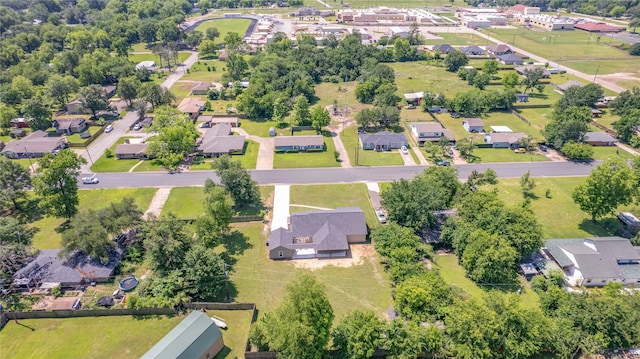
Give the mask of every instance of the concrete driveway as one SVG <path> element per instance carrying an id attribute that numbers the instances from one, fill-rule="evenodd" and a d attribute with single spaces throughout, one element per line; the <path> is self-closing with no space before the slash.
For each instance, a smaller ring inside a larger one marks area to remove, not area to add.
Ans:
<path id="1" fill-rule="evenodd" d="M 273 169 L 274 153 L 274 142 L 273 138 L 265 138 L 248 134 L 244 129 L 238 127 L 231 130 L 244 136 L 248 139 L 256 142 L 259 144 L 259 148 L 257 161 L 256 168 L 258 170 L 266 170 Z"/>

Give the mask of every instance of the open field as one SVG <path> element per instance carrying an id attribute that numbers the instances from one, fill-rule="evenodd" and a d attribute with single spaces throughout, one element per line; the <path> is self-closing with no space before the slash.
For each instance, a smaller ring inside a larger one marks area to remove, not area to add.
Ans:
<path id="1" fill-rule="evenodd" d="M 437 44 L 447 44 L 455 46 L 462 46 L 479 45 L 484 46 L 489 45 L 494 43 L 475 35 L 475 33 L 458 33 L 456 27 L 454 32 L 451 27 L 447 27 L 447 31 L 451 32 L 439 32 L 436 34 L 443 39 L 433 39 L 431 38 L 425 39 L 424 43 L 428 45 Z"/>
<path id="2" fill-rule="evenodd" d="M 454 73 L 448 72 L 442 67 L 429 66 L 424 62 L 407 62 L 403 63 L 388 63 L 394 69 L 396 82 L 399 94 L 413 92 L 428 91 L 434 93 L 442 93 L 448 98 L 452 98 L 458 93 L 472 89 L 467 82 L 462 80 Z"/>
<path id="3" fill-rule="evenodd" d="M 604 36 L 598 42 L 598 35 L 576 30 L 577 31 L 559 32 L 536 31 L 519 28 L 515 29 L 493 29 L 489 28 L 485 30 L 487 34 L 509 44 L 513 44 L 522 49 L 547 58 L 571 68 L 590 74 L 595 74 L 597 70 L 599 74 L 605 74 L 617 72 L 632 72 L 637 71 L 637 61 L 632 61 L 633 57 L 626 52 L 615 47 L 623 42 Z M 610 61 L 612 65 L 607 65 Z"/>
<path id="4" fill-rule="evenodd" d="M 200 31 L 204 34 L 206 33 L 206 29 L 214 27 L 219 31 L 220 36 L 214 40 L 218 43 L 222 43 L 227 33 L 231 32 L 235 32 L 242 38 L 245 32 L 249 26 L 251 22 L 249 19 L 233 18 L 229 18 L 225 19 L 217 19 L 203 22 L 194 30 Z"/>
<path id="5" fill-rule="evenodd" d="M 487 290 L 496 289 L 491 287 L 482 288 L 466 277 L 465 270 L 458 264 L 458 260 L 456 256 L 451 253 L 446 255 L 439 255 L 435 258 L 436 262 L 436 266 L 439 270 L 444 280 L 449 284 L 457 287 L 463 290 L 473 297 L 479 298 L 483 297 Z M 537 294 L 529 288 L 526 281 L 522 281 L 524 286 L 520 298 L 522 305 L 527 308 L 539 308 L 539 298 Z M 513 293 L 517 292 L 519 285 L 516 284 L 511 287 L 501 287 L 500 291 Z"/>
<path id="6" fill-rule="evenodd" d="M 98 209 L 103 208 L 114 202 L 119 202 L 122 198 L 127 197 L 134 198 L 137 205 L 143 212 L 146 211 L 157 189 L 153 188 L 130 188 L 128 189 L 112 189 L 78 190 L 79 202 L 79 209 Z M 33 247 L 39 249 L 55 249 L 60 248 L 60 242 L 62 230 L 60 226 L 64 221 L 64 219 L 49 217 L 44 217 L 30 225 L 39 229 L 33 239 Z"/>
<path id="7" fill-rule="evenodd" d="M 626 151 L 615 146 L 593 146 L 594 152 L 594 160 L 605 160 L 611 158 L 618 157 L 624 160 L 631 159 L 634 157 L 632 154 Z"/>
<path id="8" fill-rule="evenodd" d="M 367 223 L 370 228 L 378 226 L 379 224 L 369 200 L 367 188 L 365 184 L 335 184 L 331 185 L 292 185 L 290 191 L 290 203 L 292 206 L 295 204 L 320 207 L 324 208 L 351 207 L 359 207 L 364 211 Z M 301 207 L 296 210 L 291 210 L 292 213 L 296 211 L 307 211 L 311 209 Z"/>
<path id="9" fill-rule="evenodd" d="M 350 126 L 340 133 L 340 137 L 346 150 L 347 150 L 352 166 L 376 166 L 399 165 L 403 165 L 404 163 L 402 156 L 399 152 L 399 150 L 377 152 L 373 150 L 364 150 L 360 148 L 358 135 L 356 127 Z M 355 156 L 356 150 L 358 153 L 358 163 L 356 163 Z"/>
<path id="10" fill-rule="evenodd" d="M 164 206 L 161 214 L 164 215 L 170 212 L 174 213 L 177 217 L 185 219 L 194 219 L 204 213 L 204 187 L 173 187 Z M 263 204 L 270 196 L 274 189 L 274 186 L 261 186 L 259 187 Z M 243 215 L 256 215 L 264 208 L 259 206 L 254 208 L 248 208 L 241 211 Z"/>
<path id="11" fill-rule="evenodd" d="M 590 220 L 590 216 L 580 210 L 579 206 L 574 203 L 571 194 L 576 186 L 585 180 L 581 177 L 557 177 L 553 178 L 535 178 L 536 185 L 534 192 L 538 198 L 531 202 L 531 207 L 543 229 L 543 238 L 576 238 L 588 236 L 607 236 L 615 234 L 606 228 L 616 229 L 619 225 L 617 220 L 612 217 L 610 221 L 602 220 L 595 223 Z M 509 205 L 514 206 L 519 206 L 523 199 L 519 179 L 500 179 L 498 186 L 499 197 Z M 549 188 L 551 198 L 546 198 L 545 193 Z M 638 208 L 630 208 L 634 213 L 639 215 Z"/>
<path id="12" fill-rule="evenodd" d="M 20 320 L 18 324 L 10 321 L 0 333 L 0 340 L 3 344 L 2 358 L 99 358 L 139 358 L 183 319 L 183 316 L 168 317 L 164 316 L 135 317 L 129 316 L 113 316 L 111 317 L 96 317 L 53 319 L 40 319 Z"/>
<path id="13" fill-rule="evenodd" d="M 199 60 L 190 68 L 188 73 L 184 74 L 181 79 L 182 80 L 202 81 L 215 82 L 220 82 L 224 73 L 223 68 L 227 67 L 224 62 L 219 60 Z"/>
<path id="14" fill-rule="evenodd" d="M 243 240 L 234 240 L 236 253 L 233 257 L 236 261 L 232 266 L 230 277 L 234 300 L 240 302 L 255 302 L 261 314 L 272 311 L 282 302 L 285 294 L 284 290 L 296 273 L 309 270 L 297 268 L 292 261 L 275 261 L 268 259 L 267 247 L 265 245 L 266 238 L 263 234 L 264 225 L 258 222 L 233 224 L 233 228 L 242 233 Z M 386 310 L 392 305 L 390 283 L 372 248 L 360 264 L 346 267 L 327 266 L 310 272 L 327 288 L 325 292 L 332 306 L 336 317 L 334 324 L 348 312 L 358 309 L 372 309 L 380 318 L 386 318 Z M 308 200 L 305 204 L 311 204 Z"/>
<path id="15" fill-rule="evenodd" d="M 334 156 L 335 148 L 333 141 L 330 137 L 325 137 L 324 139 L 326 150 L 321 152 L 309 152 L 287 153 L 275 153 L 273 164 L 273 169 L 282 168 L 298 168 L 321 167 L 340 167 L 340 163 L 336 161 Z"/>
<path id="16" fill-rule="evenodd" d="M 349 106 L 350 112 L 346 117 L 353 117 L 355 113 L 363 108 L 372 106 L 359 103 L 355 96 L 354 91 L 357 81 L 350 81 L 352 82 L 329 83 L 325 82 L 315 85 L 315 94 L 318 100 L 313 104 L 325 107 L 334 105 L 334 101 L 336 101 L 339 108 L 344 108 L 344 106 Z"/>

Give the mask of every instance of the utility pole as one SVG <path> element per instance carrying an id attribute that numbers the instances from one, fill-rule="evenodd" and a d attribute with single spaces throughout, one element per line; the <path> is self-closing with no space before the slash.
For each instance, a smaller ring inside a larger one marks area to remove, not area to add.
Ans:
<path id="1" fill-rule="evenodd" d="M 596 70 L 595 73 L 593 81 L 594 84 L 596 81 L 597 76 L 600 66 L 601 65 L 598 65 Z"/>

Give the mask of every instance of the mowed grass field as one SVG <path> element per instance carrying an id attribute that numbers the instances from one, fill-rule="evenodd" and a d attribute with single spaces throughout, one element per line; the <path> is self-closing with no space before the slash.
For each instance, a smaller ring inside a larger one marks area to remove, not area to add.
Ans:
<path id="1" fill-rule="evenodd" d="M 340 167 L 340 163 L 334 158 L 335 146 L 331 137 L 324 137 L 326 151 L 317 152 L 280 153 L 275 153 L 274 157 L 273 166 L 274 169 L 283 168 L 298 168 L 321 167 Z"/>
<path id="2" fill-rule="evenodd" d="M 172 188 L 168 198 L 160 214 L 165 215 L 170 212 L 183 219 L 194 219 L 204 214 L 204 187 L 175 187 Z M 272 193 L 275 188 L 272 186 L 259 186 L 262 202 L 265 203 Z M 243 212 L 259 212 L 261 208 L 255 209 L 247 209 Z M 242 213 L 247 215 L 256 213 Z"/>
<path id="3" fill-rule="evenodd" d="M 400 94 L 413 92 L 428 91 L 434 93 L 442 93 L 448 98 L 453 98 L 457 93 L 467 91 L 473 88 L 467 82 L 462 80 L 454 73 L 448 72 L 442 67 L 436 67 L 428 65 L 424 62 L 407 62 L 403 63 L 388 63 L 394 69 L 395 75 L 395 81 L 398 87 Z"/>
<path id="4" fill-rule="evenodd" d="M 196 31 L 200 31 L 204 34 L 206 34 L 206 29 L 214 27 L 220 32 L 220 37 L 216 38 L 214 41 L 218 43 L 222 43 L 227 33 L 232 32 L 236 32 L 242 39 L 251 22 L 252 21 L 248 19 L 236 18 L 230 18 L 226 19 L 217 19 L 205 21 L 195 28 Z"/>
<path id="5" fill-rule="evenodd" d="M 357 130 L 355 126 L 352 126 L 345 129 L 340 133 L 340 137 L 346 150 L 347 150 L 350 162 L 352 166 L 376 166 L 399 165 L 403 165 L 404 163 L 402 156 L 396 148 L 396 150 L 379 152 L 372 150 L 364 150 L 360 147 Z M 356 164 L 356 152 L 358 152 L 358 161 Z"/>
<path id="6" fill-rule="evenodd" d="M 515 42 L 514 46 L 541 56 L 588 74 L 607 74 L 619 72 L 636 72 L 638 68 L 637 60 L 626 52 L 615 47 L 623 42 L 603 35 L 598 43 L 598 35 L 577 30 L 564 32 L 537 31 L 519 28 L 515 29 L 494 29 L 488 28 L 483 30 L 489 35 L 509 44 Z"/>
<path id="7" fill-rule="evenodd" d="M 181 316 L 168 317 L 164 316 L 153 316 L 142 318 L 130 316 L 114 316 L 110 317 L 99 317 L 19 320 L 20 325 L 11 320 L 0 332 L 0 341 L 2 345 L 1 357 L 5 359 L 16 358 L 48 358 L 52 359 L 81 358 L 139 358 L 158 341 L 179 323 L 185 317 Z"/>
<path id="8" fill-rule="evenodd" d="M 146 211 L 157 189 L 153 188 L 123 188 L 119 189 L 78 190 L 79 202 L 79 209 L 98 209 L 103 208 L 114 202 L 120 202 L 122 198 L 129 197 L 134 198 L 135 202 L 142 212 Z M 59 227 L 66 220 L 52 217 L 44 217 L 30 225 L 39 229 L 33 239 L 33 247 L 37 249 L 55 249 L 60 248 L 60 243 L 62 231 Z"/>

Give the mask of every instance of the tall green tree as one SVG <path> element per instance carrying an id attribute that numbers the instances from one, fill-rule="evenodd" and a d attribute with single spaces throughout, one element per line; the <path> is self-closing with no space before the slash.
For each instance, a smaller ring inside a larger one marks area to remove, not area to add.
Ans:
<path id="1" fill-rule="evenodd" d="M 509 72 L 502 77 L 502 83 L 505 88 L 515 88 L 520 82 L 520 78 L 517 73 L 513 72 Z"/>
<path id="2" fill-rule="evenodd" d="M 292 112 L 291 116 L 293 120 L 296 125 L 302 125 L 306 123 L 310 120 L 310 115 L 308 99 L 304 96 L 300 95 L 294 99 L 294 103 Z"/>
<path id="3" fill-rule="evenodd" d="M 581 210 L 588 213 L 593 221 L 603 217 L 612 213 L 621 205 L 625 205 L 630 204 L 637 193 L 636 179 L 633 171 L 623 160 L 616 158 L 606 160 L 603 164 L 596 167 L 583 183 L 579 184 L 573 191 L 572 195 L 573 201 L 579 205 Z"/>
<path id="4" fill-rule="evenodd" d="M 101 224 L 98 218 L 96 211 L 92 209 L 88 209 L 77 214 L 70 222 L 69 228 L 63 233 L 61 242 L 63 249 L 62 253 L 66 256 L 73 255 L 77 250 L 88 256 L 104 264 L 108 263 L 113 250 L 115 243 L 110 239 L 106 229 Z"/>
<path id="5" fill-rule="evenodd" d="M 619 139 L 624 142 L 629 143 L 630 139 L 635 135 L 637 130 L 640 125 L 640 109 L 631 109 L 623 113 L 618 120 L 613 123 L 613 127 L 616 131 Z"/>
<path id="6" fill-rule="evenodd" d="M 517 273 L 514 268 L 518 260 L 518 252 L 511 246 L 507 240 L 497 235 L 492 235 L 482 230 L 477 230 L 471 234 L 468 244 L 461 258 L 461 262 L 467 273 L 468 277 L 477 282 L 486 283 L 511 283 L 515 282 Z"/>
<path id="7" fill-rule="evenodd" d="M 156 110 L 152 128 L 158 133 L 157 140 L 151 143 L 148 149 L 149 153 L 154 155 L 163 164 L 161 165 L 170 171 L 176 170 L 181 162 L 187 154 L 192 152 L 195 148 L 196 140 L 199 136 L 196 126 L 192 120 L 186 115 L 173 108 L 164 105 Z"/>
<path id="8" fill-rule="evenodd" d="M 496 322 L 496 313 L 488 309 L 484 303 L 477 299 L 473 299 L 465 301 L 456 300 L 454 304 L 448 308 L 447 315 L 445 319 L 446 332 L 451 339 L 451 343 L 450 347 L 453 355 L 457 358 L 466 359 L 488 359 L 495 358 L 496 354 L 494 351 L 498 328 L 500 324 Z"/>
<path id="9" fill-rule="evenodd" d="M 39 94 L 23 101 L 22 106 L 22 112 L 26 118 L 30 118 L 29 127 L 33 130 L 46 130 L 50 128 L 52 124 L 51 116 L 52 112 L 47 101 Z"/>
<path id="10" fill-rule="evenodd" d="M 154 269 L 163 272 L 169 272 L 183 267 L 186 254 L 192 247 L 192 240 L 190 235 L 187 230 L 185 222 L 180 220 L 173 212 L 159 218 L 151 217 L 146 219 L 140 226 L 140 234 L 144 241 L 144 245 L 152 265 Z"/>
<path id="11" fill-rule="evenodd" d="M 28 246 L 30 245 L 34 234 L 34 230 L 29 228 L 23 223 L 22 223 L 17 219 L 13 217 L 0 217 L 0 245 L 11 245 Z"/>
<path id="12" fill-rule="evenodd" d="M 591 109 L 587 107 L 570 107 L 562 111 L 555 111 L 551 121 L 548 122 L 543 131 L 548 143 L 559 149 L 569 142 L 578 142 L 582 141 L 584 134 L 588 131 L 590 122 L 592 118 Z"/>
<path id="13" fill-rule="evenodd" d="M 26 197 L 26 190 L 31 187 L 31 177 L 28 169 L 25 168 L 18 163 L 6 158 L 0 158 L 0 209 L 10 203 L 14 209 L 19 209 L 18 200 Z"/>
<path id="14" fill-rule="evenodd" d="M 330 115 L 327 109 L 320 106 L 315 106 L 311 111 L 310 115 L 312 126 L 319 132 L 322 127 L 329 125 L 331 120 Z"/>
<path id="15" fill-rule="evenodd" d="M 107 110 L 109 106 L 109 102 L 107 98 L 106 93 L 100 85 L 90 85 L 80 88 L 78 91 L 78 98 L 82 104 L 83 107 L 88 110 L 92 112 L 92 118 L 97 118 L 97 113 L 100 111 Z"/>
<path id="16" fill-rule="evenodd" d="M 385 335 L 386 339 L 383 345 L 388 358 L 397 359 L 411 359 L 416 358 L 420 353 L 436 354 L 444 348 L 444 337 L 442 331 L 434 325 L 427 328 L 415 322 L 405 322 L 401 319 L 397 318 L 388 324 Z"/>
<path id="17" fill-rule="evenodd" d="M 80 173 L 81 165 L 86 164 L 86 160 L 68 148 L 60 151 L 55 155 L 47 152 L 38 162 L 39 167 L 36 170 L 36 175 L 32 180 L 35 192 L 41 199 L 40 204 L 49 215 L 70 219 L 77 213 L 77 206 L 79 202 L 78 195 L 78 187 L 77 178 Z"/>
<path id="18" fill-rule="evenodd" d="M 117 89 L 117 93 L 119 97 L 127 102 L 129 106 L 132 106 L 133 101 L 137 98 L 139 90 L 141 86 L 141 82 L 134 76 L 129 77 L 121 78 L 118 84 Z"/>
<path id="19" fill-rule="evenodd" d="M 79 86 L 78 81 L 73 77 L 68 75 L 64 77 L 58 74 L 52 74 L 47 81 L 45 85 L 46 90 L 49 96 L 53 98 L 60 107 L 64 107 L 68 103 L 70 99 L 70 95 L 78 90 Z"/>
<path id="20" fill-rule="evenodd" d="M 206 29 L 205 34 L 205 38 L 208 40 L 213 41 L 220 36 L 220 34 L 219 30 L 215 27 L 210 27 Z"/>
<path id="21" fill-rule="evenodd" d="M 233 215 L 232 205 L 233 203 L 229 195 L 225 192 L 224 188 L 215 184 L 211 179 L 207 179 L 205 183 L 205 194 L 204 201 L 205 215 L 198 218 L 195 224 L 196 230 L 196 235 L 201 242 L 208 247 L 214 247 L 219 243 L 221 238 L 229 232 L 229 228 L 230 221 Z"/>
<path id="22" fill-rule="evenodd" d="M 444 61 L 446 70 L 452 72 L 457 72 L 461 68 L 467 65 L 469 60 L 466 54 L 465 54 L 460 51 L 456 50 L 451 52 L 447 54 Z"/>
<path id="23" fill-rule="evenodd" d="M 544 84 L 542 84 L 542 80 L 544 77 L 544 69 L 540 67 L 536 67 L 532 69 L 528 68 L 524 70 L 523 76 L 525 77 L 521 79 L 521 84 L 524 88 L 523 93 L 527 93 L 527 91 L 531 89 L 535 89 L 539 92 L 542 92 L 544 88 Z"/>
<path id="24" fill-rule="evenodd" d="M 500 71 L 500 67 L 499 63 L 495 60 L 489 60 L 484 63 L 482 70 L 484 74 L 485 73 L 491 76 L 496 74 Z"/>
<path id="25" fill-rule="evenodd" d="M 251 177 L 250 173 L 245 169 L 239 161 L 233 161 L 230 156 L 224 155 L 213 161 L 212 167 L 216 172 L 224 189 L 231 197 L 236 208 L 240 208 L 247 205 L 255 205 L 260 203 L 260 192 L 256 182 Z"/>
<path id="26" fill-rule="evenodd" d="M 226 64 L 230 80 L 233 81 L 238 81 L 243 79 L 245 73 L 249 67 L 247 63 L 242 54 L 235 53 L 231 53 L 228 57 Z"/>
<path id="27" fill-rule="evenodd" d="M 238 49 L 242 44 L 242 39 L 238 33 L 234 32 L 228 32 L 225 36 L 223 42 L 224 40 L 225 48 L 229 51 L 234 52 L 238 50 Z"/>
<path id="28" fill-rule="evenodd" d="M 573 106 L 582 107 L 593 107 L 598 100 L 603 97 L 604 93 L 603 87 L 595 83 L 591 83 L 584 86 L 572 86 L 565 90 L 563 97 L 558 102 L 556 106 L 557 111 L 563 111 L 568 108 Z"/>
<path id="29" fill-rule="evenodd" d="M 447 307 L 453 303 L 454 296 L 451 288 L 436 271 L 430 270 L 422 274 L 411 277 L 400 283 L 396 287 L 394 296 L 395 300 L 395 307 L 400 314 L 405 318 L 422 322 L 431 322 L 443 318 Z"/>
<path id="30" fill-rule="evenodd" d="M 216 251 L 212 248 L 208 248 L 200 244 L 196 244 L 187 251 L 184 258 L 183 271 L 183 276 L 185 283 L 185 292 L 190 295 L 193 300 L 215 300 L 222 292 L 225 285 L 224 283 L 226 279 L 225 274 L 224 262 Z"/>
<path id="31" fill-rule="evenodd" d="M 383 340 L 384 325 L 382 321 L 376 317 L 375 313 L 371 311 L 366 311 L 356 310 L 348 314 L 342 318 L 332 333 L 332 338 L 333 346 L 337 356 L 341 358 L 364 359 L 371 358 L 373 354 L 379 347 Z"/>
<path id="32" fill-rule="evenodd" d="M 2 105 L 1 107 L 0 105 L 0 128 L 5 129 L 7 129 L 11 127 L 11 120 L 18 117 L 18 113 L 17 112 L 13 107 L 9 106 Z"/>

